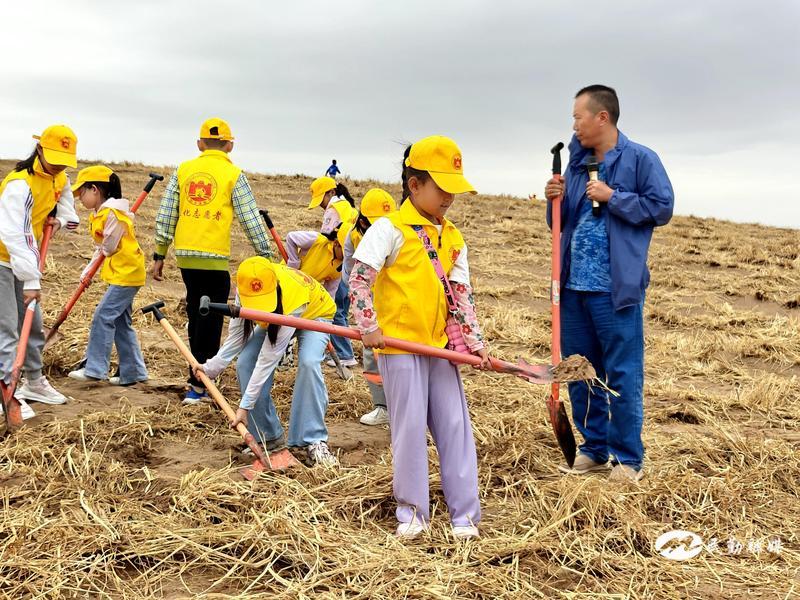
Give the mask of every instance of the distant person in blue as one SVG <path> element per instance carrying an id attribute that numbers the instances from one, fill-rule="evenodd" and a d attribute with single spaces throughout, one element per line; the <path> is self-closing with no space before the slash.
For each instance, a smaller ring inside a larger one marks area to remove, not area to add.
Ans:
<path id="1" fill-rule="evenodd" d="M 337 165 L 336 159 L 332 159 L 332 164 L 328 168 L 325 175 L 334 179 L 336 179 L 338 174 L 342 173 Z"/>
<path id="2" fill-rule="evenodd" d="M 620 114 L 618 97 L 614 89 L 601 85 L 591 85 L 576 93 L 573 112 L 575 133 L 569 145 L 570 156 L 563 183 L 551 179 L 546 183 L 547 219 L 550 224 L 553 198 L 562 193 L 561 343 L 563 356 L 578 354 L 585 356 L 618 397 L 583 382 L 569 383 L 569 392 L 574 422 L 584 439 L 572 468 L 565 464 L 558 467 L 563 473 L 577 474 L 610 471 L 610 480 L 636 482 L 643 477 L 644 448 L 642 443 L 644 359 L 643 304 L 650 277 L 646 261 L 654 228 L 668 223 L 673 213 L 674 195 L 668 176 L 655 152 L 628 139 L 616 126 Z M 593 153 L 599 165 L 599 181 L 588 181 L 587 160 Z M 592 212 L 592 201 L 599 203 L 599 211 Z"/>

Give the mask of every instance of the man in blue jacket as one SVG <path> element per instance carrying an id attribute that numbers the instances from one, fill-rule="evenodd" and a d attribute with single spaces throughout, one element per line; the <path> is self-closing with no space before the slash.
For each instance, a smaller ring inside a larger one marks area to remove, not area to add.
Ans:
<path id="1" fill-rule="evenodd" d="M 568 384 L 575 425 L 584 437 L 573 467 L 559 466 L 564 473 L 582 474 L 611 470 L 610 479 L 636 482 L 643 476 L 644 447 L 642 443 L 644 359 L 643 303 L 650 276 L 647 266 L 647 255 L 654 227 L 666 224 L 672 216 L 674 201 L 673 189 L 665 170 L 655 152 L 631 141 L 617 129 L 619 104 L 615 89 L 593 84 L 576 93 L 573 112 L 575 133 L 569 145 L 570 157 L 563 183 L 550 179 L 545 188 L 550 223 L 553 198 L 562 193 L 561 278 L 561 343 L 564 356 L 579 354 L 585 356 L 618 397 L 581 382 Z M 586 165 L 593 154 L 599 168 L 598 181 L 590 181 Z"/>

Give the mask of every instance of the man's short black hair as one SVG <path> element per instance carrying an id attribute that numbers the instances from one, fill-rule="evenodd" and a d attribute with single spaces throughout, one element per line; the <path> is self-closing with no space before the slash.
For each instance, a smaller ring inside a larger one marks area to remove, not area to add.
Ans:
<path id="1" fill-rule="evenodd" d="M 585 87 L 578 91 L 575 97 L 576 99 L 583 94 L 589 95 L 592 107 L 595 111 L 595 114 L 603 110 L 608 112 L 610 122 L 616 127 L 620 115 L 619 102 L 616 92 L 612 87 L 596 84 Z"/>

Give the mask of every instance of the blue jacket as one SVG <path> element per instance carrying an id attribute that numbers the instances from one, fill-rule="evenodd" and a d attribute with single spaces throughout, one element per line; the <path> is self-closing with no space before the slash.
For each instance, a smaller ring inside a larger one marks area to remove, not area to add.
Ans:
<path id="1" fill-rule="evenodd" d="M 673 214 L 674 196 L 671 184 L 664 168 L 655 152 L 646 147 L 630 141 L 622 132 L 618 132 L 617 145 L 604 155 L 606 184 L 614 190 L 609 202 L 603 207 L 602 216 L 606 221 L 609 240 L 610 270 L 612 285 L 612 302 L 616 310 L 642 302 L 650 279 L 646 261 L 654 227 L 667 224 Z M 561 245 L 561 287 L 565 286 L 569 273 L 571 259 L 570 252 L 572 235 L 577 224 L 579 202 L 589 202 L 584 192 L 588 178 L 586 159 L 592 150 L 582 147 L 574 135 L 569 145 L 570 156 L 565 175 L 565 192 L 561 207 L 562 226 Z M 547 221 L 550 226 L 552 205 L 548 201 Z"/>

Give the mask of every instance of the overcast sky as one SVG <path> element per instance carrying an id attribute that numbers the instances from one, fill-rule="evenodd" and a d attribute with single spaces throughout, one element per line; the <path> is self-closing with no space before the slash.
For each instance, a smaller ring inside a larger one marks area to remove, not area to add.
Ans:
<path id="1" fill-rule="evenodd" d="M 542 196 L 550 165 L 549 149 L 557 140 L 569 141 L 573 95 L 582 86 L 598 82 L 616 87 L 621 100 L 620 130 L 658 152 L 674 184 L 677 212 L 800 228 L 797 160 L 800 156 L 800 2 L 793 0 L 735 3 L 728 1 L 614 2 L 465 0 L 457 1 L 297 0 L 293 2 L 178 0 L 37 1 L 3 2 L 0 38 L 3 59 L 0 98 L 0 157 L 25 156 L 32 148 L 31 134 L 54 122 L 66 122 L 77 132 L 81 158 L 175 164 L 192 156 L 200 123 L 209 115 L 228 119 L 237 140 L 232 158 L 246 169 L 260 172 L 322 174 L 334 156 L 346 175 L 398 180 L 403 143 L 436 133 L 452 136 L 463 149 L 465 174 L 481 192 Z"/>

